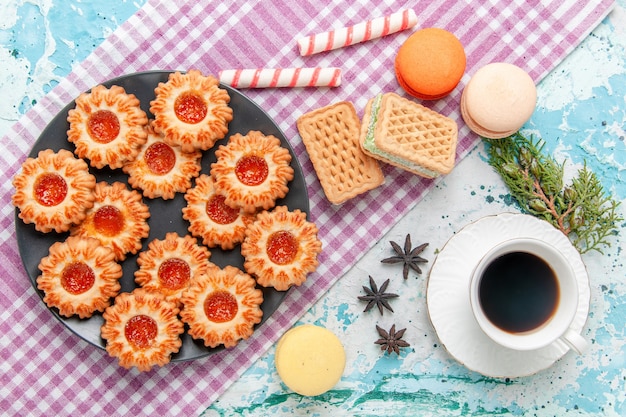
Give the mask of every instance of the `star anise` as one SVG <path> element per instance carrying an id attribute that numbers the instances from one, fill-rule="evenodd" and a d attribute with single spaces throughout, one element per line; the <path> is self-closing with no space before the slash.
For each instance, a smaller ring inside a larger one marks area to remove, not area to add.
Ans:
<path id="1" fill-rule="evenodd" d="M 400 247 L 400 245 L 393 241 L 389 241 L 397 255 L 384 259 L 380 262 L 388 264 L 404 263 L 403 274 L 404 279 L 408 278 L 409 267 L 421 275 L 422 271 L 418 265 L 421 262 L 429 262 L 418 255 L 429 245 L 425 243 L 412 249 L 411 238 L 409 233 L 405 239 L 404 249 Z"/>
<path id="2" fill-rule="evenodd" d="M 388 293 L 385 292 L 389 284 L 389 279 L 386 280 L 379 289 L 373 278 L 369 275 L 369 280 L 370 288 L 363 286 L 363 289 L 367 295 L 357 297 L 360 300 L 369 302 L 368 303 L 364 310 L 364 312 L 368 311 L 376 305 L 382 316 L 383 314 L 383 307 L 393 312 L 392 307 L 388 304 L 388 299 L 398 297 L 398 294 Z"/>
<path id="3" fill-rule="evenodd" d="M 390 354 L 394 352 L 399 355 L 400 353 L 400 348 L 407 347 L 411 345 L 402 338 L 406 330 L 406 328 L 400 330 L 396 332 L 394 323 L 388 332 L 376 324 L 376 328 L 381 338 L 375 341 L 375 344 L 381 345 L 381 350 L 386 351 Z"/>

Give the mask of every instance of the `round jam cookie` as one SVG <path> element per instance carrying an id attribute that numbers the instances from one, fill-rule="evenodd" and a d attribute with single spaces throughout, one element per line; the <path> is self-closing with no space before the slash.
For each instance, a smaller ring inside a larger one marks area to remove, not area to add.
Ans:
<path id="1" fill-rule="evenodd" d="M 105 246 L 111 247 L 115 254 L 116 260 L 121 261 L 125 259 L 128 253 L 134 254 L 142 248 L 141 240 L 149 236 L 149 227 L 147 220 L 150 216 L 149 207 L 143 203 L 141 194 L 134 190 L 129 190 L 124 183 L 118 182 L 111 184 L 104 182 L 99 182 L 94 191 L 95 200 L 93 207 L 88 210 L 84 220 L 70 229 L 71 235 L 95 237 Z"/>
<path id="2" fill-rule="evenodd" d="M 240 207 L 234 208 L 226 205 L 224 196 L 216 193 L 213 183 L 213 178 L 203 173 L 195 180 L 195 186 L 189 189 L 184 195 L 187 205 L 182 209 L 183 219 L 189 221 L 188 230 L 192 235 L 202 239 L 204 245 L 212 248 L 218 246 L 225 250 L 231 250 L 244 239 L 246 229 L 254 220 L 255 216 L 251 213 L 245 213 Z"/>
<path id="3" fill-rule="evenodd" d="M 505 138 L 517 132 L 532 115 L 536 106 L 537 94 L 536 87 L 530 75 L 520 67 L 507 63 L 499 62 L 489 64 L 479 69 L 472 77 L 463 91 L 461 102 L 461 111 L 463 119 L 471 130 L 483 137 L 493 139 Z"/>
<path id="4" fill-rule="evenodd" d="M 166 299 L 179 304 L 182 293 L 188 288 L 195 274 L 205 274 L 210 267 L 217 267 L 209 261 L 211 254 L 208 249 L 198 244 L 196 239 L 188 235 L 182 237 L 174 232 L 168 232 L 164 239 L 155 239 L 148 243 L 148 250 L 140 252 L 137 261 L 139 268 L 134 274 L 135 282 L 145 289 L 162 293 Z"/>
<path id="5" fill-rule="evenodd" d="M 37 279 L 37 287 L 45 293 L 43 300 L 48 306 L 57 308 L 60 315 L 67 317 L 77 316 L 81 319 L 91 317 L 94 312 L 101 312 L 110 305 L 110 300 L 117 295 L 121 288 L 119 281 L 122 275 L 122 268 L 115 260 L 115 255 L 110 248 L 102 246 L 98 240 L 93 238 L 70 237 L 63 242 L 56 242 L 50 247 L 48 256 L 42 258 L 38 266 L 41 274 Z"/>
<path id="6" fill-rule="evenodd" d="M 318 266 L 317 256 L 321 251 L 322 245 L 317 236 L 318 229 L 315 224 L 306 220 L 306 213 L 299 210 L 290 211 L 284 206 L 278 206 L 272 211 L 264 211 L 259 213 L 255 221 L 246 231 L 246 236 L 241 247 L 241 253 L 244 258 L 244 269 L 255 277 L 259 285 L 266 287 L 273 287 L 279 291 L 286 290 L 293 285 L 298 286 L 305 282 L 308 273 L 313 272 Z"/>
<path id="7" fill-rule="evenodd" d="M 122 293 L 117 296 L 113 305 L 107 308 L 103 314 L 104 323 L 101 329 L 101 337 L 106 340 L 106 351 L 113 357 L 118 358 L 119 365 L 127 369 L 135 367 L 140 371 L 148 371 L 154 366 L 162 366 L 170 362 L 171 354 L 178 352 L 182 344 L 180 336 L 184 330 L 184 325 L 177 316 L 179 310 L 175 303 L 165 300 L 162 294 L 151 292 L 141 288 L 137 288 L 130 293 Z"/>
<path id="8" fill-rule="evenodd" d="M 410 36 L 400 48 L 396 56 L 394 66 L 397 80 L 402 88 L 412 96 L 425 100 L 433 100 L 442 98 L 451 93 L 461 80 L 466 67 L 466 57 L 463 45 L 455 35 L 446 30 L 438 28 L 426 28 L 417 31 Z"/>
<path id="9" fill-rule="evenodd" d="M 160 197 L 165 200 L 174 198 L 177 192 L 185 192 L 192 184 L 192 178 L 197 177 L 201 169 L 200 162 L 202 155 L 201 151 L 196 150 L 189 152 L 183 152 L 179 146 L 167 144 L 162 135 L 156 133 L 150 124 L 147 128 L 148 135 L 147 141 L 141 148 L 136 158 L 123 166 L 123 171 L 129 175 L 128 182 L 134 188 L 142 190 L 144 196 L 151 199 Z"/>
<path id="10" fill-rule="evenodd" d="M 157 132 L 162 133 L 168 143 L 181 146 L 183 151 L 190 152 L 196 149 L 206 150 L 212 147 L 216 141 L 223 138 L 228 131 L 228 124 L 233 118 L 233 111 L 228 105 L 230 98 L 227 90 L 219 88 L 219 80 L 211 75 L 205 76 L 199 71 L 193 69 L 186 73 L 175 72 L 170 74 L 167 82 L 159 84 L 155 90 L 156 99 L 150 102 L 150 112 L 155 116 L 154 127 Z"/>
<path id="11" fill-rule="evenodd" d="M 70 125 L 68 132 L 68 140 L 76 145 L 75 154 L 81 158 L 89 159 L 90 165 L 97 168 L 108 166 L 112 168 L 120 168 L 125 163 L 134 159 L 147 138 L 147 134 L 144 128 L 148 122 L 147 114 L 140 108 L 140 103 L 135 95 L 126 93 L 123 87 L 117 86 L 106 87 L 102 85 L 98 85 L 89 92 L 81 94 L 75 101 L 76 105 L 74 109 L 69 110 L 67 120 Z"/>
<path id="12" fill-rule="evenodd" d="M 256 282 L 251 276 L 233 266 L 227 266 L 223 269 L 213 268 L 206 273 L 195 278 L 187 291 L 184 292 L 182 298 L 183 308 L 180 314 L 181 318 L 189 327 L 189 333 L 194 339 L 203 339 L 205 346 L 214 348 L 219 345 L 223 345 L 228 348 L 235 346 L 240 340 L 248 338 L 253 332 L 255 324 L 260 323 L 263 313 L 260 306 L 263 301 L 263 294 L 261 290 L 255 288 Z"/>
<path id="13" fill-rule="evenodd" d="M 52 231 L 59 233 L 69 230 L 72 225 L 80 222 L 86 217 L 86 211 L 93 206 L 95 198 L 93 192 L 96 185 L 96 179 L 89 171 L 88 165 L 82 160 L 75 157 L 73 153 L 67 150 L 60 150 L 56 153 L 50 149 L 46 149 L 39 152 L 36 158 L 29 158 L 22 164 L 21 171 L 14 176 L 12 183 L 16 190 L 12 198 L 13 205 L 20 209 L 18 215 L 26 224 L 34 224 L 36 230 L 45 233 Z"/>
<path id="14" fill-rule="evenodd" d="M 228 143 L 219 147 L 215 152 L 217 162 L 211 164 L 211 174 L 214 178 L 216 192 L 224 196 L 226 204 L 232 207 L 241 207 L 244 211 L 252 213 L 260 209 L 269 209 L 275 206 L 276 200 L 284 197 L 288 191 L 287 183 L 293 179 L 294 171 L 290 165 L 291 157 L 289 151 L 281 146 L 279 139 L 271 135 L 265 135 L 258 131 L 250 131 L 246 135 L 236 134 L 230 137 Z"/>
<path id="15" fill-rule="evenodd" d="M 346 357 L 344 348 L 337 336 L 329 330 L 318 326 L 305 324 L 292 328 L 283 335 L 277 344 L 275 355 L 275 366 L 280 377 L 286 386 L 300 395 L 309 396 L 315 396 L 323 394 L 335 386 L 341 378 L 345 367 Z"/>

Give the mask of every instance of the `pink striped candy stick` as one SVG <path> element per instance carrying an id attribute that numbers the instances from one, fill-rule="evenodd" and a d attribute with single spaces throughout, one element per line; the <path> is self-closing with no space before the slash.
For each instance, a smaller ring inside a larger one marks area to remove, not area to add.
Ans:
<path id="1" fill-rule="evenodd" d="M 235 69 L 223 70 L 219 72 L 219 80 L 224 84 L 230 85 L 234 88 L 262 88 L 285 87 L 335 87 L 341 85 L 341 69 L 332 67 L 328 68 L 313 67 L 311 68 L 297 68 L 275 69 L 264 68 L 260 69 Z"/>
<path id="2" fill-rule="evenodd" d="M 387 16 L 360 23 L 350 27 L 346 27 L 331 31 L 317 34 L 302 38 L 297 41 L 301 56 L 306 56 L 321 52 L 327 51 L 356 44 L 411 28 L 417 24 L 417 17 L 414 10 L 407 9 Z"/>

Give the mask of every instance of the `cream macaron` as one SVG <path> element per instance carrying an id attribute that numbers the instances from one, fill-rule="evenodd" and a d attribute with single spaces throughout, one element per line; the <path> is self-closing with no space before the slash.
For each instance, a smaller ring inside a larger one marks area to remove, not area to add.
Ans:
<path id="1" fill-rule="evenodd" d="M 498 62 L 488 64 L 479 69 L 472 77 L 464 89 L 461 100 L 461 113 L 465 122 L 470 129 L 482 137 L 492 139 L 498 139 L 510 136 L 518 131 L 525 122 L 529 120 L 536 106 L 537 95 L 536 86 L 528 73 L 518 66 L 508 63 Z"/>
<path id="2" fill-rule="evenodd" d="M 335 386 L 342 376 L 346 361 L 345 351 L 337 336 L 329 330 L 319 326 L 306 324 L 292 328 L 283 335 L 277 345 L 275 355 L 275 363 L 278 374 L 286 386 L 298 394 L 305 396 L 315 396 L 323 394 Z"/>

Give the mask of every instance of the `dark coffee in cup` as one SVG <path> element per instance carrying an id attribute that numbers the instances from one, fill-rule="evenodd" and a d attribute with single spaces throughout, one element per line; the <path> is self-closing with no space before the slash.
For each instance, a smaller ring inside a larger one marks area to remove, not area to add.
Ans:
<path id="1" fill-rule="evenodd" d="M 565 254 L 550 242 L 530 237 L 521 237 L 503 241 L 493 247 L 480 259 L 472 272 L 469 285 L 469 294 L 471 309 L 475 320 L 485 336 L 501 346 L 518 351 L 527 351 L 539 349 L 557 343 L 555 346 L 562 350 L 563 344 L 581 354 L 587 348 L 587 342 L 578 331 L 571 327 L 578 310 L 579 291 L 577 275 Z"/>
<path id="2" fill-rule="evenodd" d="M 556 274 L 547 262 L 537 255 L 521 251 L 516 251 L 501 255 L 490 262 L 483 271 L 479 284 L 478 293 L 480 305 L 487 319 L 500 329 L 512 333 L 521 333 L 531 331 L 540 327 L 552 317 L 558 307 L 560 295 L 559 286 Z"/>

